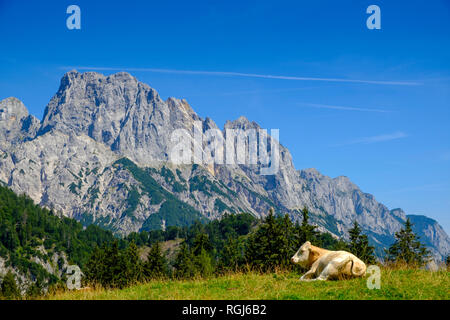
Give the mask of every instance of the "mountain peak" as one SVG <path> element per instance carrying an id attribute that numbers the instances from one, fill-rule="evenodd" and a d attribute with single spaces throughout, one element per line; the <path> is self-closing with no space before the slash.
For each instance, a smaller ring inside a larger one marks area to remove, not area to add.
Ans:
<path id="1" fill-rule="evenodd" d="M 137 83 L 138 81 L 137 79 L 127 72 L 122 71 L 106 76 L 100 73 L 93 71 L 89 71 L 81 73 L 74 69 L 74 70 L 69 71 L 64 74 L 61 80 L 61 85 L 60 90 L 64 90 L 67 87 L 76 82 L 87 82 L 91 83 L 96 82 L 105 82 L 110 83 L 131 81 Z"/>
<path id="2" fill-rule="evenodd" d="M 35 135 L 39 125 L 39 121 L 34 116 L 30 115 L 24 104 L 18 99 L 14 97 L 10 97 L 0 101 L 0 150 L 6 150 L 17 143 L 25 139 L 31 138 Z"/>
<path id="3" fill-rule="evenodd" d="M 188 113 L 189 114 L 193 114 L 194 112 L 192 108 L 187 101 L 188 100 L 182 99 L 178 99 L 173 97 L 169 97 L 165 102 L 166 102 L 168 106 L 171 110 L 180 109 L 184 112 Z"/>
<path id="4" fill-rule="evenodd" d="M 323 176 L 322 175 L 316 168 L 308 168 L 300 170 L 306 174 L 319 176 Z"/>
<path id="5" fill-rule="evenodd" d="M 241 115 L 238 119 L 231 121 L 226 121 L 225 125 L 225 129 L 240 129 L 244 130 L 253 129 L 259 129 L 260 127 L 257 123 L 253 121 L 251 123 L 245 116 Z"/>
<path id="6" fill-rule="evenodd" d="M 6 120 L 15 119 L 19 120 L 25 117 L 29 114 L 27 109 L 21 100 L 18 99 L 14 97 L 9 97 L 0 101 L 0 120 Z"/>
<path id="7" fill-rule="evenodd" d="M 7 98 L 6 98 L 0 101 L 0 103 L 10 103 L 17 102 L 21 103 L 21 100 L 15 97 L 9 97 Z"/>
<path id="8" fill-rule="evenodd" d="M 108 76 L 107 79 L 109 79 L 119 81 L 133 81 L 138 82 L 138 80 L 128 72 L 121 71 L 121 72 L 116 73 Z"/>

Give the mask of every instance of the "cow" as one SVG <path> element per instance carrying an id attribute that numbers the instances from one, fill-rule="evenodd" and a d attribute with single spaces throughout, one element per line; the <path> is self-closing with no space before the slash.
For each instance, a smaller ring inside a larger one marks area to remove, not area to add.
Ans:
<path id="1" fill-rule="evenodd" d="M 310 269 L 299 279 L 302 281 L 329 280 L 336 280 L 355 277 L 361 277 L 365 275 L 366 269 L 365 263 L 351 253 L 344 251 L 333 251 L 320 248 L 313 245 L 307 240 L 300 248 L 291 259 L 292 262 L 301 266 Z"/>

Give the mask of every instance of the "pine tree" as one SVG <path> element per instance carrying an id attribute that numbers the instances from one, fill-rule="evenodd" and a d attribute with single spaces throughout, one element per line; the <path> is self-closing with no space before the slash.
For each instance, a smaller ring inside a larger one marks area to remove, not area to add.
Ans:
<path id="1" fill-rule="evenodd" d="M 195 265 L 193 259 L 194 258 L 186 242 L 183 242 L 180 247 L 179 251 L 176 257 L 174 265 L 175 271 L 174 275 L 178 278 L 193 278 L 196 274 L 196 270 Z"/>
<path id="2" fill-rule="evenodd" d="M 237 271 L 242 262 L 242 254 L 239 240 L 231 237 L 229 237 L 226 242 L 220 254 L 220 261 L 219 265 L 222 270 L 231 271 Z"/>
<path id="3" fill-rule="evenodd" d="M 208 234 L 202 232 L 197 234 L 194 240 L 192 253 L 193 255 L 193 262 L 194 262 L 197 274 L 203 276 L 207 276 L 211 275 L 214 271 L 214 267 L 213 260 L 211 254 L 212 246 L 210 242 Z"/>
<path id="4" fill-rule="evenodd" d="M 296 226 L 296 246 L 297 248 L 304 244 L 307 241 L 311 241 L 309 242 L 314 243 L 317 241 L 317 237 L 320 233 L 316 230 L 318 226 L 310 225 L 309 222 L 309 210 L 305 207 L 304 207 L 301 212 L 302 216 L 302 222 L 300 226 Z"/>
<path id="5" fill-rule="evenodd" d="M 202 248 L 198 253 L 194 255 L 193 260 L 195 266 L 196 272 L 196 274 L 205 277 L 211 276 L 214 272 L 215 268 L 212 256 L 209 252 Z"/>
<path id="6" fill-rule="evenodd" d="M 121 252 L 118 246 L 118 242 L 114 241 L 109 247 L 106 243 L 100 248 L 96 248 L 90 258 L 87 264 L 86 277 L 89 282 L 99 284 L 106 288 L 122 288 L 135 280 L 135 266 L 131 266 L 131 261 L 136 261 L 136 252 L 137 248 L 129 247 L 125 252 Z"/>
<path id="7" fill-rule="evenodd" d="M 249 237 L 246 258 L 247 262 L 252 266 L 263 271 L 271 271 L 278 267 L 290 267 L 290 258 L 294 250 L 293 239 L 292 240 L 293 225 L 288 216 L 282 217 L 275 217 L 273 209 L 271 209 L 267 217 L 254 234 Z"/>
<path id="8" fill-rule="evenodd" d="M 284 217 L 278 219 L 279 225 L 279 232 L 277 240 L 279 248 L 279 253 L 281 260 L 280 267 L 284 268 L 288 267 L 292 267 L 290 259 L 297 249 L 295 243 L 294 225 L 290 219 L 289 215 L 285 214 Z"/>
<path id="9" fill-rule="evenodd" d="M 212 249 L 208 234 L 202 232 L 202 233 L 197 234 L 194 240 L 193 247 L 193 253 L 194 255 L 198 255 L 200 254 L 202 250 L 209 251 Z"/>
<path id="10" fill-rule="evenodd" d="M 167 261 L 162 253 L 161 248 L 160 242 L 156 242 L 151 248 L 149 252 L 147 257 L 147 261 L 143 267 L 144 274 L 146 279 L 159 278 L 165 277 L 168 273 L 168 268 Z"/>
<path id="11" fill-rule="evenodd" d="M 126 276 L 126 265 L 118 247 L 118 242 L 114 241 L 110 247 L 107 247 L 105 257 L 106 271 L 103 275 L 103 279 L 105 280 L 104 285 L 107 287 L 114 287 L 123 288 L 128 284 L 128 280 Z"/>
<path id="12" fill-rule="evenodd" d="M 27 299 L 31 298 L 32 299 L 41 296 L 43 291 L 43 286 L 40 280 L 39 279 L 31 285 L 29 287 L 27 290 L 26 295 Z"/>
<path id="13" fill-rule="evenodd" d="M 106 273 L 105 256 L 105 245 L 102 249 L 98 247 L 95 247 L 93 252 L 90 257 L 86 266 L 86 270 L 85 274 L 87 282 L 93 283 L 104 284 L 104 274 Z"/>
<path id="14" fill-rule="evenodd" d="M 1 295 L 7 299 L 13 300 L 11 299 L 17 299 L 21 297 L 20 291 L 17 286 L 14 274 L 10 271 L 8 271 L 8 272 L 3 279 L 1 286 Z"/>
<path id="15" fill-rule="evenodd" d="M 412 224 L 409 218 L 405 221 L 405 226 L 400 231 L 395 233 L 396 240 L 386 252 L 388 261 L 395 262 L 406 263 L 407 265 L 422 266 L 429 260 L 430 252 L 418 239 L 420 238 L 413 232 L 412 228 Z"/>
<path id="16" fill-rule="evenodd" d="M 142 264 L 139 255 L 139 251 L 134 241 L 132 241 L 125 252 L 124 262 L 125 264 L 125 278 L 127 281 L 127 285 L 136 283 L 142 280 L 143 276 Z"/>
<path id="17" fill-rule="evenodd" d="M 374 247 L 369 245 L 369 241 L 367 235 L 362 234 L 362 230 L 359 225 L 355 220 L 353 227 L 349 230 L 350 240 L 349 247 L 349 251 L 355 255 L 364 262 L 368 264 L 374 264 L 375 262 Z"/>
<path id="18" fill-rule="evenodd" d="M 347 241 L 346 241 L 342 238 L 341 238 L 335 242 L 332 246 L 331 249 L 337 251 L 341 251 L 341 250 L 345 251 L 349 251 L 349 245 Z"/>

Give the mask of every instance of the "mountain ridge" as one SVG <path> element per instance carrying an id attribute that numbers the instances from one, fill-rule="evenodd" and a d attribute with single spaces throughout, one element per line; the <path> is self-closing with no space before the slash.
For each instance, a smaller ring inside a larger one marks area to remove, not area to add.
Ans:
<path id="1" fill-rule="evenodd" d="M 16 191 L 26 193 L 38 203 L 87 223 L 95 223 L 121 234 L 141 230 L 144 225 L 155 227 L 164 224 L 168 208 L 184 207 L 183 202 L 208 220 L 218 218 L 225 212 L 247 211 L 257 216 L 264 216 L 272 206 L 279 212 L 289 214 L 294 221 L 300 221 L 299 209 L 306 205 L 313 213 L 312 220 L 322 228 L 337 236 L 347 236 L 347 230 L 355 219 L 378 248 L 387 247 L 407 217 L 403 210 L 391 210 L 377 201 L 373 195 L 363 192 L 346 176 L 330 178 L 313 169 L 295 169 L 290 151 L 269 136 L 268 144 L 274 141 L 280 148 L 280 170 L 274 175 L 259 175 L 262 165 L 219 165 L 174 165 L 169 162 L 170 149 L 173 145 L 169 136 L 174 130 L 183 129 L 191 134 L 193 128 L 200 131 L 204 139 L 207 129 L 219 129 L 212 119 L 199 117 L 186 100 L 171 98 L 162 100 L 156 90 L 124 72 L 107 76 L 94 72 L 79 73 L 71 70 L 62 77 L 59 89 L 47 106 L 42 121 L 31 118 L 21 102 L 10 98 L 1 101 L 0 129 L 0 137 L 4 138 L 0 144 L 0 179 Z M 450 240 L 441 227 L 433 222 L 420 220 L 422 232 L 437 259 L 443 260 L 450 250 Z M 226 138 L 226 129 L 260 129 L 259 125 L 242 116 L 235 120 L 226 122 L 222 131 Z M 126 157 L 141 171 L 137 179 L 133 172 L 138 170 L 117 161 Z M 150 178 L 168 192 L 156 191 Z"/>

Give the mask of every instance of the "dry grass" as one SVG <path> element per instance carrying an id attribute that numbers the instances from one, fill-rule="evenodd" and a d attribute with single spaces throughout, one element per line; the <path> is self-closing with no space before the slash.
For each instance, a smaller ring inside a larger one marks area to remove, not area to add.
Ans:
<path id="1" fill-rule="evenodd" d="M 367 278 L 356 279 L 341 281 L 313 282 L 299 282 L 299 274 L 283 272 L 267 274 L 251 273 L 236 273 L 208 279 L 178 280 L 157 280 L 123 289 L 107 290 L 99 288 L 80 291 L 57 292 L 43 299 L 84 300 L 106 299 L 111 300 L 177 300 L 181 299 L 196 300 L 217 300 L 266 299 L 271 300 L 324 299 L 354 300 L 363 299 L 408 299 L 450 299 L 450 273 L 447 271 L 431 272 L 424 270 L 397 268 L 382 268 L 381 289 L 368 289 L 366 284 Z"/>

